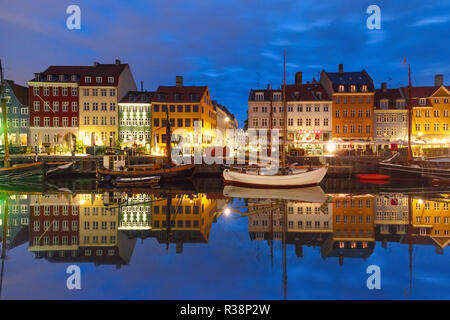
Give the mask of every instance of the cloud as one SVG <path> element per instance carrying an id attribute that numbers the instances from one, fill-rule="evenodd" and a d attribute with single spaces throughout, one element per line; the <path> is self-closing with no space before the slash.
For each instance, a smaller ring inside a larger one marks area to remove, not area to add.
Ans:
<path id="1" fill-rule="evenodd" d="M 450 20 L 449 19 L 447 16 L 436 16 L 434 17 L 428 17 L 420 20 L 410 25 L 412 27 L 419 27 L 437 24 L 446 23 Z"/>

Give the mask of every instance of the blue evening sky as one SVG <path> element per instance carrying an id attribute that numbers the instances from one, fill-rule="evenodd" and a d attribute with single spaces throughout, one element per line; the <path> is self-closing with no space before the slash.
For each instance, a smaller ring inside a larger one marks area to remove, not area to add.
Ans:
<path id="1" fill-rule="evenodd" d="M 269 83 L 278 88 L 282 80 L 282 51 L 286 49 L 287 69 L 287 82 L 292 84 L 295 71 L 303 71 L 304 82 L 317 76 L 322 69 L 336 71 L 339 63 L 344 63 L 344 70 L 351 71 L 367 70 L 378 88 L 383 81 L 390 82 L 393 87 L 407 84 L 407 73 L 401 62 L 405 57 L 413 67 L 413 85 L 433 85 L 435 73 L 443 73 L 446 80 L 450 75 L 449 53 L 450 17 L 450 0 L 430 1 L 417 0 L 397 1 L 325 0 L 321 1 L 305 0 L 234 0 L 222 1 L 202 0 L 134 1 L 116 0 L 104 1 L 72 0 L 0 0 L 0 38 L 2 42 L 0 56 L 5 67 L 6 77 L 22 84 L 33 77 L 33 73 L 42 71 L 50 65 L 89 65 L 96 61 L 111 64 L 116 58 L 130 64 L 137 86 L 143 81 L 146 90 L 155 90 L 158 85 L 174 84 L 176 75 L 182 75 L 186 85 L 208 85 L 213 98 L 225 105 L 237 116 L 241 127 L 245 117 L 249 88 L 264 87 Z M 73 3 L 81 7 L 81 30 L 67 30 L 66 25 L 66 8 Z M 368 30 L 366 26 L 367 7 L 374 4 L 381 8 L 381 30 Z"/>

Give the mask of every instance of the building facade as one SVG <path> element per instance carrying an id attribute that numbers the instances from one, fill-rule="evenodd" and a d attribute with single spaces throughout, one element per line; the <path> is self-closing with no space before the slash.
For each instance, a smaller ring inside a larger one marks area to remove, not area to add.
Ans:
<path id="1" fill-rule="evenodd" d="M 411 87 L 412 124 L 412 132 L 413 140 L 420 141 L 430 144 L 442 144 L 446 145 L 449 143 L 450 109 L 450 86 L 444 86 L 443 79 L 443 75 L 435 75 L 435 86 Z M 409 97 L 409 87 L 402 87 L 401 89 L 405 97 Z"/>
<path id="2" fill-rule="evenodd" d="M 121 142 L 122 147 L 133 147 L 131 146 L 144 147 L 149 152 L 151 148 L 152 138 L 151 140 L 152 125 L 151 102 L 155 92 L 145 92 L 129 91 L 119 103 L 119 111 L 118 115 L 119 123 L 119 139 Z"/>
<path id="3" fill-rule="evenodd" d="M 26 146 L 29 144 L 28 137 L 29 139 L 29 117 L 28 94 L 28 88 L 17 84 L 10 80 L 5 80 L 5 92 L 7 112 L 7 117 L 8 139 L 9 143 L 13 145 Z M 2 129 L 0 135 L 1 139 L 0 145 L 3 145 L 3 130 Z M 0 121 L 0 129 L 2 126 L 4 121 Z"/>
<path id="4" fill-rule="evenodd" d="M 36 73 L 34 78 L 28 82 L 29 88 L 30 124 L 30 133 L 29 142 L 37 151 L 43 147 L 59 147 L 63 146 L 72 149 L 75 143 L 79 130 L 79 111 L 78 82 L 80 78 L 76 68 L 57 67 L 52 66 L 41 73 Z"/>
<path id="5" fill-rule="evenodd" d="M 342 63 L 337 73 L 322 71 L 320 81 L 330 97 L 332 97 L 332 113 L 333 131 L 332 129 L 333 140 L 342 140 L 353 141 L 357 140 L 366 141 L 371 140 L 373 136 L 373 120 L 374 88 L 372 79 L 365 70 L 358 72 L 344 72 Z"/>
<path id="6" fill-rule="evenodd" d="M 406 141 L 408 137 L 408 113 L 406 105 L 406 100 L 401 89 L 388 89 L 386 83 L 382 83 L 382 89 L 375 89 L 374 102 L 374 140 L 393 141 L 401 140 Z"/>
<path id="7" fill-rule="evenodd" d="M 89 146 L 98 145 L 115 146 L 116 142 L 119 136 L 118 102 L 130 91 L 136 91 L 136 87 L 135 82 L 128 64 L 123 64 L 117 59 L 114 64 L 102 64 L 95 62 L 93 66 L 78 68 L 81 74 L 79 82 L 80 100 L 80 138 L 84 144 Z"/>
<path id="8" fill-rule="evenodd" d="M 328 95 L 320 83 L 302 83 L 302 73 L 298 72 L 295 77 L 296 81 L 295 85 L 286 85 L 286 96 L 288 112 L 287 125 L 287 141 L 289 148 L 299 150 L 301 154 L 313 155 L 316 154 L 323 154 L 326 148 L 323 144 L 332 139 L 332 102 Z"/>
<path id="9" fill-rule="evenodd" d="M 183 78 L 180 76 L 176 76 L 176 86 L 159 86 L 152 102 L 152 151 L 157 154 L 164 154 L 166 145 L 166 125 L 167 117 L 166 110 L 168 111 L 172 132 L 179 139 L 184 139 L 184 148 L 203 148 L 214 145 L 216 125 L 216 112 L 207 86 L 183 86 Z M 198 125 L 197 130 L 193 129 L 197 121 Z"/>

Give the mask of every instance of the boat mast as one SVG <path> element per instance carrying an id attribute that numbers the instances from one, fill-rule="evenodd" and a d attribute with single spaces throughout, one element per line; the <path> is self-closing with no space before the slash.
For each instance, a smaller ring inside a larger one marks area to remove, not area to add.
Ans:
<path id="1" fill-rule="evenodd" d="M 269 141 L 269 145 L 268 156 L 271 157 L 272 155 L 272 138 L 273 120 L 273 96 L 272 85 L 270 85 L 269 94 L 270 105 L 269 120 L 269 138 L 268 136 Z"/>
<path id="2" fill-rule="evenodd" d="M 285 51 L 283 51 L 283 109 L 284 113 L 283 130 L 282 151 L 282 172 L 285 173 L 286 161 L 286 151 L 287 131 L 287 116 L 286 95 L 286 89 L 285 68 Z"/>
<path id="3" fill-rule="evenodd" d="M 409 67 L 408 73 L 409 77 L 408 92 L 408 103 L 407 101 L 408 107 L 408 147 L 407 164 L 411 166 L 412 160 L 412 152 L 411 143 L 412 123 L 412 108 L 411 103 L 412 99 L 411 92 L 411 71 L 410 64 L 408 64 L 408 69 Z"/>
<path id="4" fill-rule="evenodd" d="M 2 112 L 3 134 L 3 140 L 5 148 L 4 163 L 4 167 L 7 168 L 10 166 L 9 143 L 8 141 L 7 122 L 7 110 L 6 106 L 5 89 L 5 82 L 3 76 L 3 71 L 1 63 L 1 59 L 0 61 L 0 81 L 1 81 L 0 85 L 1 105 Z"/>
<path id="5" fill-rule="evenodd" d="M 0 298 L 1 296 L 3 282 L 4 262 L 6 258 L 7 235 L 8 220 L 9 206 L 9 194 L 4 194 L 6 195 L 4 212 L 3 223 L 2 244 L 1 258 L 2 262 L 1 264 L 0 285 Z"/>
<path id="6" fill-rule="evenodd" d="M 170 168 L 172 164 L 171 153 L 171 129 L 169 116 L 169 112 L 168 110 L 169 106 L 166 106 L 166 120 L 167 118 L 166 125 L 166 153 L 168 164 L 167 163 L 168 168 Z"/>

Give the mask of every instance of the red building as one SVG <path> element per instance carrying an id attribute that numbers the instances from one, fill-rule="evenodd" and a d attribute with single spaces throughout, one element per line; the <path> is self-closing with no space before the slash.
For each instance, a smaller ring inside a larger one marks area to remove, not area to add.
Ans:
<path id="1" fill-rule="evenodd" d="M 35 78 L 28 82 L 29 88 L 30 124 L 30 145 L 34 147 L 65 146 L 71 149 L 74 145 L 75 140 L 78 133 L 79 123 L 79 97 L 78 82 L 80 77 L 76 74 L 59 74 L 55 72 L 54 67 L 50 66 L 45 72 L 35 74 Z"/>
<path id="2" fill-rule="evenodd" d="M 36 195 L 30 197 L 30 206 L 29 239 L 30 246 L 29 251 L 33 252 L 64 251 L 68 252 L 77 251 L 79 247 L 79 205 L 59 195 L 50 195 L 48 196 Z"/>

